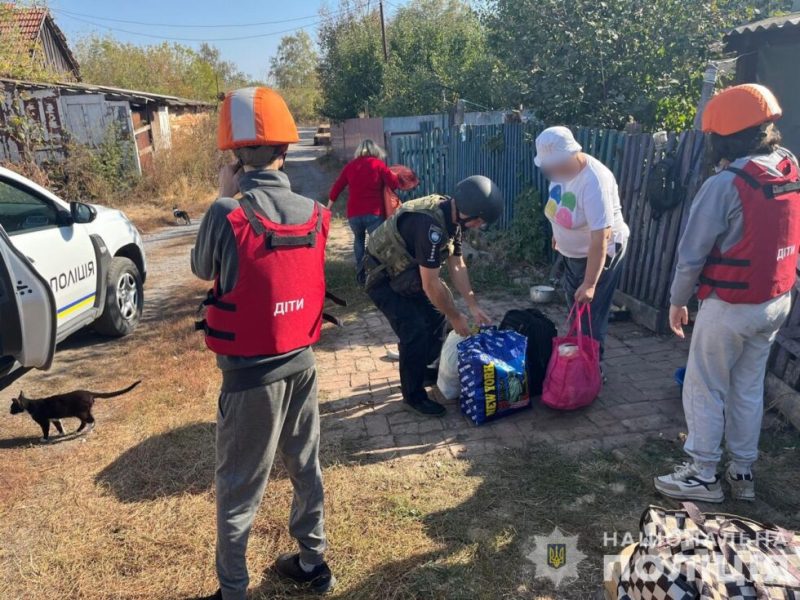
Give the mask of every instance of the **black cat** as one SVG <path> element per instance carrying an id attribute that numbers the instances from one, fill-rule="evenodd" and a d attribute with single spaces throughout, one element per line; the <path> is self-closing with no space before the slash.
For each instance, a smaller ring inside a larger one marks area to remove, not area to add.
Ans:
<path id="1" fill-rule="evenodd" d="M 30 399 L 25 397 L 22 391 L 18 398 L 12 399 L 10 414 L 17 414 L 27 411 L 30 415 L 40 426 L 43 432 L 42 441 L 48 441 L 51 421 L 60 434 L 65 434 L 59 418 L 77 418 L 82 422 L 75 433 L 83 431 L 88 425 L 93 428 L 95 421 L 91 411 L 96 398 L 110 398 L 122 395 L 134 389 L 142 381 L 137 381 L 125 389 L 112 392 L 104 393 L 80 390 L 38 399 Z"/>

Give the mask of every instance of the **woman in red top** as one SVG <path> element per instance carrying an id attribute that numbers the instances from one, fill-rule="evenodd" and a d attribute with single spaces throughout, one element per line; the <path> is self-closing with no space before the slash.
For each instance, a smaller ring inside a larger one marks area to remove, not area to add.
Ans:
<path id="1" fill-rule="evenodd" d="M 347 217 L 354 236 L 354 252 L 358 282 L 364 284 L 365 275 L 362 265 L 365 249 L 366 236 L 377 228 L 385 219 L 383 194 L 385 185 L 396 190 L 399 186 L 398 177 L 384 164 L 385 152 L 370 139 L 364 139 L 355 151 L 354 159 L 345 166 L 330 190 L 328 208 L 332 206 L 345 187 L 349 185 L 349 195 L 347 203 Z"/>

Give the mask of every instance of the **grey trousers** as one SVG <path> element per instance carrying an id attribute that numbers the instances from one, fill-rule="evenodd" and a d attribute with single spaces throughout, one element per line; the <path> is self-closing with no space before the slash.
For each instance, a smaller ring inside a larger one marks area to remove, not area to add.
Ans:
<path id="1" fill-rule="evenodd" d="M 771 345 L 790 310 L 792 296 L 788 293 L 762 304 L 731 304 L 714 297 L 703 301 L 694 326 L 683 390 L 683 405 L 688 428 L 688 435 L 684 448 L 698 467 L 708 472 L 714 472 L 722 456 L 722 441 L 724 435 L 729 456 L 737 472 L 747 473 L 757 458 L 759 437 L 763 413 L 764 378 Z"/>
<path id="2" fill-rule="evenodd" d="M 302 560 L 308 564 L 321 564 L 326 546 L 323 510 L 323 486 L 318 456 L 319 438 L 319 418 L 315 367 L 273 383 L 241 392 L 220 394 L 216 430 L 216 477 L 217 533 L 216 567 L 224 600 L 245 600 L 249 579 L 245 556 L 250 530 L 263 496 L 276 452 L 280 454 L 294 489 L 289 525 L 290 534 L 298 541 Z"/>

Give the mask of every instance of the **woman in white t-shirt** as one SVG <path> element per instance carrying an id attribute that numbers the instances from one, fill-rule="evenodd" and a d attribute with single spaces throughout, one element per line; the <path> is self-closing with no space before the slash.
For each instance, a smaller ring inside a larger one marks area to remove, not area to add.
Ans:
<path id="1" fill-rule="evenodd" d="M 545 206 L 545 213 L 552 226 L 554 248 L 563 256 L 565 268 L 563 282 L 570 307 L 574 302 L 591 304 L 591 326 L 593 337 L 601 343 L 601 358 L 614 292 L 618 283 L 629 231 L 622 215 L 617 183 L 612 172 L 600 161 L 584 152 L 567 127 L 552 127 L 543 131 L 536 139 L 536 154 L 534 161 L 550 181 L 548 200 Z"/>

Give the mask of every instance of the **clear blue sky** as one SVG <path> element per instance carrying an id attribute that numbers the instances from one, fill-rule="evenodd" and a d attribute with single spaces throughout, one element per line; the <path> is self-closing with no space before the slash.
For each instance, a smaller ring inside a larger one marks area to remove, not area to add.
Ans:
<path id="1" fill-rule="evenodd" d="M 109 34 L 118 39 L 143 45 L 161 42 L 163 40 L 134 33 L 158 36 L 195 47 L 201 42 L 178 39 L 205 40 L 219 48 L 224 59 L 234 62 L 240 69 L 255 79 L 265 80 L 270 57 L 274 54 L 281 37 L 299 28 L 305 28 L 315 39 L 320 7 L 325 6 L 334 11 L 338 10 L 338 0 L 221 0 L 93 0 L 50 0 L 48 4 L 57 23 L 73 46 L 79 38 L 92 33 Z M 243 40 L 214 41 L 214 38 L 230 38 L 242 36 L 264 36 Z M 164 26 L 146 25 L 118 21 L 131 21 Z M 256 23 L 260 25 L 244 26 L 227 26 Z M 387 14 L 393 11 L 387 4 Z M 198 24 L 203 27 L 185 27 Z"/>

